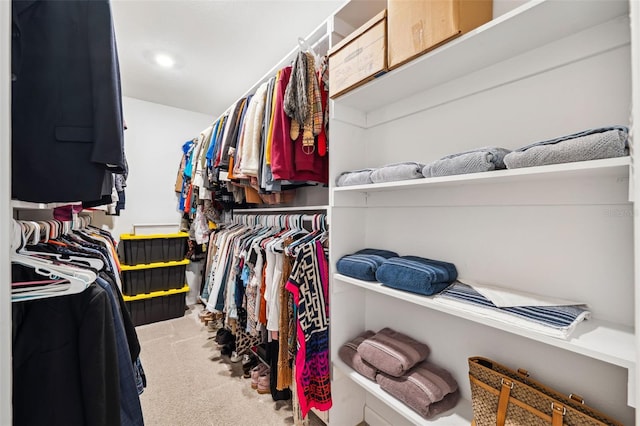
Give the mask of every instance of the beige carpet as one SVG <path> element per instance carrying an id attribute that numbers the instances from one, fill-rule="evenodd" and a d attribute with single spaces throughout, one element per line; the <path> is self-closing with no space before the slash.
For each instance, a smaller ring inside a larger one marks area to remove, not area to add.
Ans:
<path id="1" fill-rule="evenodd" d="M 195 307 L 182 318 L 141 326 L 136 329 L 142 346 L 141 358 L 147 378 L 147 387 L 140 397 L 146 426 L 248 426 L 293 425 L 292 407 L 289 401 L 273 401 L 270 394 L 261 395 L 251 388 L 249 379 L 242 378 L 242 363 L 231 363 L 227 357 L 221 355 L 215 340 L 207 338 L 215 336 L 215 332 L 210 332 L 198 319 L 199 307 Z"/>

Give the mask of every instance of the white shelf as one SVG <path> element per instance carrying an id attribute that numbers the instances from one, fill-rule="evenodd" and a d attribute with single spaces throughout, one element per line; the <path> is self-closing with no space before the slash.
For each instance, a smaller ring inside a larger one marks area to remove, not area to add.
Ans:
<path id="1" fill-rule="evenodd" d="M 519 54 L 541 46 L 628 13 L 628 0 L 596 1 L 565 1 L 533 0 L 428 53 L 336 99 L 340 104 L 365 112 L 373 111 L 417 93 L 507 59 Z"/>
<path id="2" fill-rule="evenodd" d="M 472 416 L 472 410 L 469 402 L 462 399 L 454 409 L 444 413 L 431 421 L 425 419 L 396 398 L 380 388 L 378 384 L 361 375 L 349 367 L 339 359 L 333 360 L 333 366 L 338 368 L 342 373 L 375 397 L 387 405 L 406 419 L 416 425 L 423 424 L 440 424 L 454 426 L 462 425 L 469 426 Z"/>
<path id="3" fill-rule="evenodd" d="M 514 169 L 503 170 L 430 178 L 408 180 L 376 184 L 358 185 L 333 188 L 334 192 L 342 193 L 353 192 L 367 193 L 400 190 L 469 185 L 473 184 L 512 183 L 527 181 L 595 177 L 610 177 L 629 178 L 630 156 L 616 158 L 568 163 L 553 165 Z"/>
<path id="4" fill-rule="evenodd" d="M 71 205 L 80 205 L 82 202 L 71 202 L 49 203 L 41 203 L 29 202 L 17 200 L 11 200 L 10 204 L 12 209 L 23 210 L 46 210 L 64 206 Z"/>
<path id="5" fill-rule="evenodd" d="M 632 328 L 595 319 L 591 319 L 579 325 L 575 331 L 574 336 L 568 340 L 564 340 L 548 336 L 495 320 L 454 307 L 435 302 L 431 297 L 419 295 L 390 288 L 376 282 L 369 282 L 359 280 L 339 274 L 334 274 L 334 279 L 378 293 L 411 303 L 422 306 L 518 335 L 576 353 L 629 369 L 635 368 L 635 335 Z"/>

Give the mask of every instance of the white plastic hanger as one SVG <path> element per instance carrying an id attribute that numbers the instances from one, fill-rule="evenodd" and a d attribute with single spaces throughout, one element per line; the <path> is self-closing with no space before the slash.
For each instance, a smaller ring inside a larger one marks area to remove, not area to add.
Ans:
<path id="1" fill-rule="evenodd" d="M 320 68 L 321 64 L 321 59 L 320 57 L 315 51 L 307 42 L 304 38 L 300 37 L 298 39 L 298 43 L 300 48 L 302 52 L 307 52 L 311 54 L 313 56 L 314 60 L 314 69 L 318 70 Z"/>
<path id="2" fill-rule="evenodd" d="M 39 258 L 45 258 L 78 265 L 81 267 L 85 265 L 98 271 L 102 270 L 104 266 L 104 262 L 98 258 L 68 255 L 62 254 L 27 250 L 24 241 L 28 240 L 29 236 L 33 237 L 30 244 L 38 244 L 40 242 L 40 234 L 39 230 L 41 226 L 34 222 L 28 222 L 32 230 L 36 227 L 32 234 L 26 236 L 21 233 L 15 232 L 24 228 L 14 220 L 14 239 L 11 246 L 13 252 L 27 256 L 36 256 Z M 40 222 L 47 230 L 45 239 L 41 242 L 48 242 L 51 228 L 51 223 L 45 222 Z"/>
<path id="3" fill-rule="evenodd" d="M 47 260 L 19 254 L 12 254 L 10 257 L 12 263 L 15 263 L 35 269 L 36 273 L 54 280 L 63 279 L 68 280 L 69 284 L 57 284 L 40 288 L 36 287 L 29 291 L 23 288 L 16 289 L 17 297 L 12 299 L 14 301 L 45 298 L 64 295 L 80 293 L 96 280 L 97 275 L 89 270 L 76 267 L 66 264 L 54 263 Z"/>

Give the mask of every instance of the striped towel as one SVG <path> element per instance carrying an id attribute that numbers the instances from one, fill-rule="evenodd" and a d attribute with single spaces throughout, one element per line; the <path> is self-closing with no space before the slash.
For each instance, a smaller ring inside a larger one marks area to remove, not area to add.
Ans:
<path id="1" fill-rule="evenodd" d="M 479 314 L 508 324 L 512 324 L 553 337 L 567 339 L 581 321 L 588 319 L 591 314 L 585 305 L 559 306 L 523 306 L 499 308 L 488 299 L 483 296 L 470 286 L 459 282 L 455 282 L 435 297 L 433 301 L 463 309 L 471 313 Z"/>

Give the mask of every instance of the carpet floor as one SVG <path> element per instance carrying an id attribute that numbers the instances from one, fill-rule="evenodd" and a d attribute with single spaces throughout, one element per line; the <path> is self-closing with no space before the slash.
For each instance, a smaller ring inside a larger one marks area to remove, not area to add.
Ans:
<path id="1" fill-rule="evenodd" d="M 214 339 L 215 333 L 201 323 L 198 317 L 201 308 L 195 305 L 184 317 L 137 327 L 137 332 L 142 348 L 140 357 L 147 377 L 147 387 L 140 397 L 146 426 L 249 426 L 290 425 L 294 423 L 290 401 L 273 401 L 270 394 L 261 395 L 251 388 L 251 379 L 243 379 L 241 362 L 231 363 L 227 356 L 222 356 Z"/>

